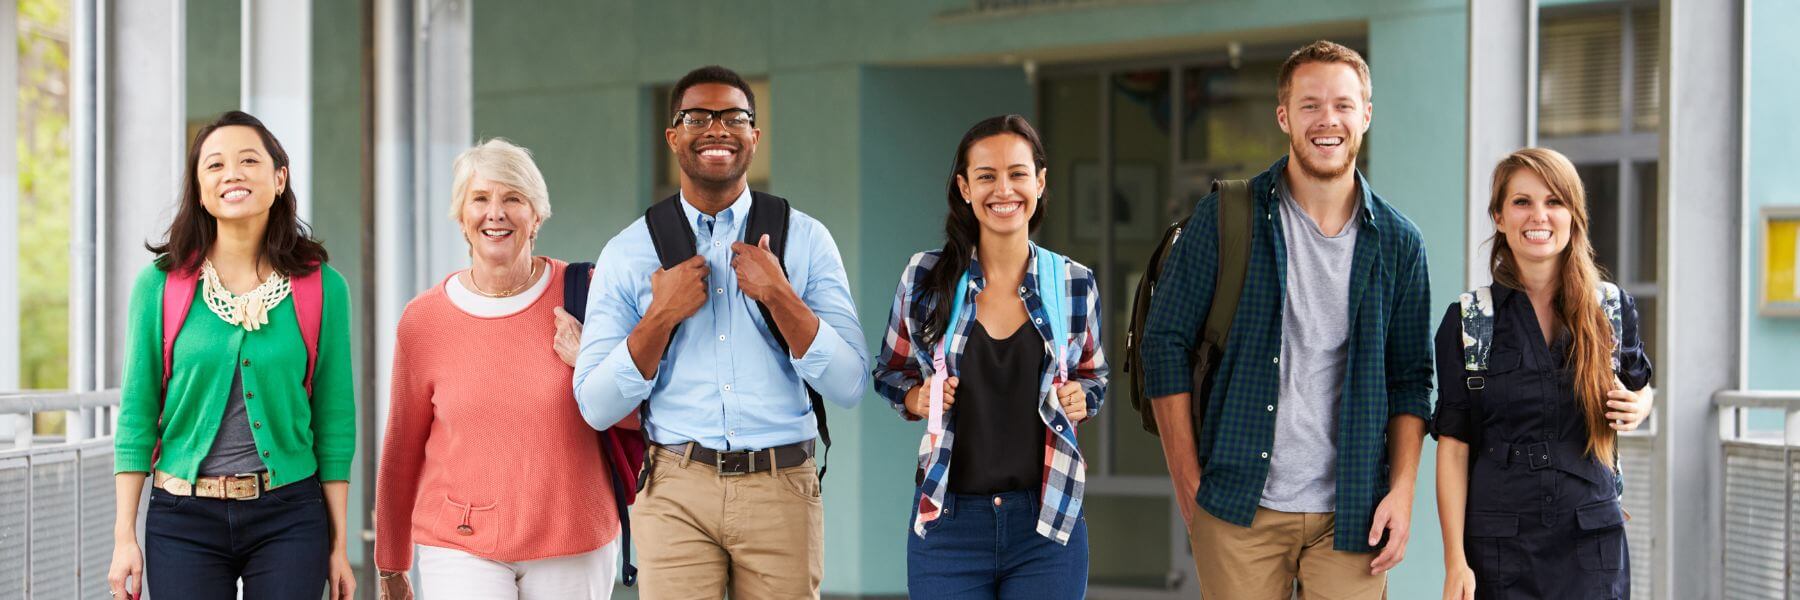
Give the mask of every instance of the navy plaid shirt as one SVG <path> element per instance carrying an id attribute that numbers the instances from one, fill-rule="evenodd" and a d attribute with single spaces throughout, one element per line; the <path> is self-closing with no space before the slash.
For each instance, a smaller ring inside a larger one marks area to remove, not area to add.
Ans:
<path id="1" fill-rule="evenodd" d="M 1068 258 L 1067 295 L 1070 315 L 1048 315 L 1038 294 L 1036 244 L 1019 292 L 1034 327 L 1045 341 L 1047 357 L 1055 358 L 1048 340 L 1054 338 L 1049 318 L 1070 318 L 1070 339 L 1066 358 L 1069 380 L 1077 382 L 1084 388 L 1090 420 L 1102 406 L 1109 371 L 1101 342 L 1099 296 L 1093 272 Z M 941 250 L 915 253 L 902 273 L 881 352 L 873 370 L 875 389 L 907 420 L 919 420 L 904 408 L 905 393 L 929 379 L 933 349 L 916 343 L 935 305 L 935 299 L 922 299 L 921 285 L 938 261 Z M 1045 467 L 1036 532 L 1060 544 L 1066 544 L 1081 513 L 1085 486 L 1085 462 L 1079 450 L 1075 428 L 1056 399 L 1053 384 L 1058 369 L 1047 359 L 1040 380 L 1038 412 L 1045 431 Z M 925 435 L 920 447 L 919 466 L 924 475 L 914 495 L 918 512 L 912 525 L 915 535 L 926 536 L 925 524 L 939 517 L 948 485 L 956 416 L 954 408 L 944 413 L 942 436 Z M 946 367 L 952 376 L 960 376 L 958 364 L 975 320 L 975 298 L 987 284 L 979 260 L 972 258 L 961 320 L 947 327 Z"/>
<path id="2" fill-rule="evenodd" d="M 1433 367 L 1428 271 L 1422 236 L 1416 225 L 1373 193 L 1359 171 L 1361 228 L 1356 239 L 1348 300 L 1351 323 L 1344 393 L 1338 406 L 1335 549 L 1365 553 L 1374 510 L 1388 490 L 1387 428 L 1390 417 L 1406 414 L 1429 420 Z M 1265 408 L 1279 399 L 1280 356 L 1287 267 L 1277 184 L 1288 162 L 1285 157 L 1250 182 L 1253 201 L 1252 245 L 1244 287 L 1208 405 L 1203 430 L 1198 432 L 1202 480 L 1195 502 L 1219 519 L 1249 527 L 1261 500 L 1276 429 L 1276 413 Z M 1217 193 L 1204 197 L 1165 261 L 1164 274 L 1150 307 L 1142 349 L 1148 390 L 1152 397 L 1191 392 L 1189 357 L 1214 295 L 1218 256 Z"/>

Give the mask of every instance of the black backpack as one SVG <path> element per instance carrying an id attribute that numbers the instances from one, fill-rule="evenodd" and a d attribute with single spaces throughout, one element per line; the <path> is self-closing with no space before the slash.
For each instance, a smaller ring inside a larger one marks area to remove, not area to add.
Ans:
<path id="1" fill-rule="evenodd" d="M 697 255 L 695 232 L 683 215 L 678 194 L 655 203 L 645 211 L 645 221 L 663 269 L 671 268 Z M 792 210 L 787 200 L 778 196 L 752 191 L 752 202 L 745 228 L 745 241 L 755 245 L 762 235 L 769 235 L 769 247 L 785 273 L 784 253 Z M 825 475 L 831 441 L 822 396 L 808 383 L 806 389 L 816 421 L 819 438 L 825 448 L 819 461 L 819 476 L 822 482 Z M 768 307 L 758 301 L 757 306 L 777 344 L 785 356 L 791 354 L 790 346 L 777 326 Z"/>
<path id="2" fill-rule="evenodd" d="M 646 478 L 644 467 L 648 458 L 649 447 L 647 437 L 640 425 L 638 431 L 610 427 L 597 432 L 603 461 L 608 465 L 609 480 L 621 529 L 621 581 L 628 587 L 633 586 L 637 578 L 637 570 L 631 560 L 632 539 L 629 508 Z M 577 320 L 584 322 L 588 296 L 594 266 L 592 262 L 568 263 L 564 273 L 563 309 Z"/>
<path id="3" fill-rule="evenodd" d="M 1196 444 L 1200 442 L 1202 427 L 1214 386 L 1213 376 L 1223 355 L 1230 328 L 1243 288 L 1251 246 L 1252 206 L 1248 182 L 1243 180 L 1217 180 L 1212 189 L 1217 195 L 1219 261 L 1213 300 L 1206 320 L 1190 355 L 1192 386 L 1191 416 Z M 1192 216 L 1169 226 L 1153 253 L 1135 294 L 1126 342 L 1126 356 L 1123 368 L 1131 377 L 1131 398 L 1133 407 L 1139 411 L 1144 429 L 1155 436 L 1159 434 L 1146 385 L 1141 347 L 1148 310 L 1168 253 Z"/>

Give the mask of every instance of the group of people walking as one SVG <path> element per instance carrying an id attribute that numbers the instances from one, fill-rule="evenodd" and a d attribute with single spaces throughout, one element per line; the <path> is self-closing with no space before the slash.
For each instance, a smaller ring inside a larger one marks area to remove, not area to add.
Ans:
<path id="1" fill-rule="evenodd" d="M 1087 590 L 1086 462 L 1076 431 L 1103 407 L 1110 372 L 1102 344 L 1100 274 L 1031 240 L 1050 203 L 1044 146 L 1026 118 L 1007 114 L 975 123 L 956 146 L 947 180 L 943 246 L 914 254 L 900 273 L 880 351 L 870 359 L 833 232 L 785 199 L 749 188 L 747 174 L 760 137 L 752 88 L 730 69 L 701 67 L 671 89 L 664 139 L 680 171 L 680 189 L 609 240 L 591 265 L 535 255 L 535 239 L 552 212 L 547 184 L 525 148 L 494 138 L 457 157 L 449 212 L 467 241 L 471 265 L 418 295 L 399 322 L 373 513 L 379 596 L 394 599 L 420 598 L 607 598 L 620 577 L 649 598 L 817 598 L 823 574 L 823 478 L 831 439 L 823 403 L 853 409 L 870 385 L 907 421 L 925 421 L 906 536 L 908 592 L 916 598 L 1082 598 Z M 1206 598 L 1383 598 L 1387 571 L 1404 559 L 1423 435 L 1438 435 L 1438 496 L 1446 550 L 1445 598 L 1626 598 L 1628 593 L 1615 432 L 1634 429 L 1650 412 L 1650 371 L 1631 298 L 1603 280 L 1594 263 L 1584 194 L 1573 167 L 1556 152 L 1531 147 L 1509 157 L 1494 171 L 1492 285 L 1462 294 L 1431 339 L 1426 251 L 1418 227 L 1377 195 L 1353 165 L 1373 115 L 1367 64 L 1352 49 L 1321 41 L 1295 51 L 1281 70 L 1276 118 L 1291 148 L 1264 173 L 1203 198 L 1165 258 L 1138 345 L 1152 409 Z M 355 435 L 349 289 L 297 215 L 287 153 L 255 117 L 231 111 L 199 131 L 187 156 L 184 192 L 173 223 L 132 290 L 116 451 L 118 517 L 110 579 L 113 596 L 172 598 L 351 598 L 357 585 L 347 555 L 346 506 Z M 1235 294 L 1228 343 L 1202 343 L 1215 299 Z M 135 526 L 144 483 L 152 485 L 141 545 Z"/>

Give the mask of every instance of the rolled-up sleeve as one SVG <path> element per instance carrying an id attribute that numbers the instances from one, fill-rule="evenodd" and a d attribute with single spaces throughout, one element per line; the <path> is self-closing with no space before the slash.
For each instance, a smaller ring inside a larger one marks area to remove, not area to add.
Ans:
<path id="1" fill-rule="evenodd" d="M 804 303 L 820 320 L 820 326 L 805 355 L 789 359 L 797 374 L 823 397 L 844 408 L 853 408 L 858 404 L 866 388 L 867 359 L 854 303 L 841 256 L 830 233 L 822 224 L 808 220 L 811 227 L 808 252 L 813 271 L 801 296 Z"/>
<path id="2" fill-rule="evenodd" d="M 1451 437 L 1467 442 L 1472 439 L 1474 425 L 1465 382 L 1460 304 L 1452 302 L 1446 312 L 1435 336 L 1436 369 L 1438 382 L 1438 398 L 1430 429 L 1434 438 Z"/>
<path id="3" fill-rule="evenodd" d="M 927 252 L 914 255 L 903 271 L 893 299 L 880 353 L 875 361 L 872 373 L 876 392 L 888 401 L 891 407 L 908 420 L 919 420 L 919 416 L 911 414 L 905 407 L 905 395 L 924 380 L 921 365 L 916 357 L 911 325 L 908 315 L 912 314 L 913 288 L 916 274 L 928 270 L 935 262 Z"/>
<path id="4" fill-rule="evenodd" d="M 1390 317 L 1386 343 L 1387 390 L 1390 416 L 1413 415 L 1423 419 L 1430 419 L 1433 363 L 1429 314 L 1430 293 L 1427 261 L 1422 241 L 1415 238 L 1412 242 L 1412 255 L 1401 267 L 1395 277 L 1394 304 Z"/>
<path id="5" fill-rule="evenodd" d="M 625 341 L 643 316 L 637 301 L 639 281 L 648 279 L 631 273 L 632 264 L 617 254 L 616 240 L 607 245 L 597 260 L 595 272 L 590 284 L 579 353 L 574 370 L 573 385 L 580 412 L 589 425 L 597 430 L 610 427 L 634 411 L 650 394 L 656 378 L 645 378 L 639 371 Z"/>

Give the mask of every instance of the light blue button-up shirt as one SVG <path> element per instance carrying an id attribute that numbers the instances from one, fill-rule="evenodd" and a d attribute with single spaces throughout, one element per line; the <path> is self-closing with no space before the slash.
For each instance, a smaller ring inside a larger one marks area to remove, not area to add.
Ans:
<path id="1" fill-rule="evenodd" d="M 819 221 L 795 209 L 791 216 L 784 260 L 790 284 L 821 322 L 813 342 L 801 358 L 793 358 L 778 347 L 754 301 L 740 292 L 732 265 L 731 243 L 741 240 L 753 197 L 747 187 L 732 206 L 715 216 L 705 215 L 682 197 L 679 203 L 695 234 L 697 250 L 709 266 L 707 303 L 678 327 L 653 378 L 642 377 L 625 342 L 652 302 L 650 276 L 661 268 L 645 220 L 641 217 L 607 243 L 598 259 L 589 294 L 581 346 L 574 373 L 575 392 L 582 415 L 596 429 L 612 426 L 648 399 L 644 429 L 653 442 L 667 446 L 693 441 L 716 450 L 757 450 L 813 439 L 818 433 L 804 384 L 809 384 L 828 401 L 852 409 L 866 390 L 867 359 L 843 262 L 830 233 Z"/>

